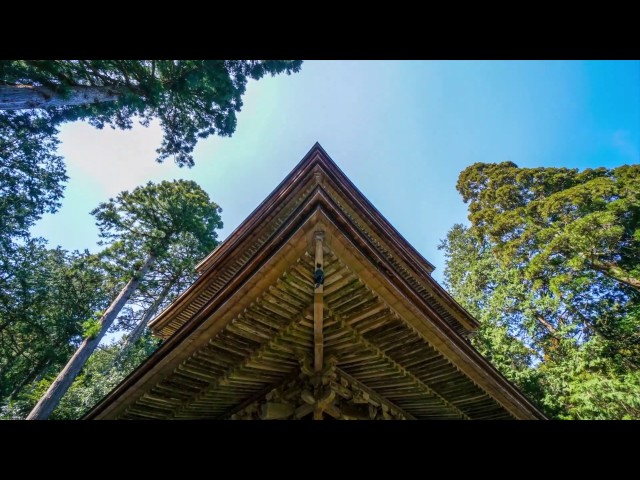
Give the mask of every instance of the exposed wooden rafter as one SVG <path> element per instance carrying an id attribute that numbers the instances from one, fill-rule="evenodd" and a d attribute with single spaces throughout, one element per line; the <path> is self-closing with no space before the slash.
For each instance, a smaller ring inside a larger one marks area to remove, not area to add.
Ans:
<path id="1" fill-rule="evenodd" d="M 448 401 L 410 372 L 387 355 L 378 347 L 367 340 L 353 328 L 348 325 L 343 319 L 337 319 L 337 324 L 341 330 L 349 332 L 352 337 L 363 347 L 363 351 L 369 351 L 374 353 L 376 359 L 382 360 L 388 364 L 391 370 L 398 373 L 415 387 L 426 395 L 437 398 L 446 408 L 462 419 L 470 419 L 470 417 L 454 405 Z"/>

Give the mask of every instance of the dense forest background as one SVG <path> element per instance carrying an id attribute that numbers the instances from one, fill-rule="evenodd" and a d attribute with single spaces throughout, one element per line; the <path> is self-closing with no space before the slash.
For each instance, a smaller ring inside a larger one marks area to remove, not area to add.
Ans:
<path id="1" fill-rule="evenodd" d="M 244 62 L 240 61 L 1 61 L 0 66 L 0 418 L 77 419 L 144 360 L 158 345 L 145 326 L 196 278 L 194 267 L 217 243 L 217 232 L 222 226 L 221 209 L 195 182 L 179 181 L 144 184 L 91 207 L 103 241 L 99 253 L 50 248 L 44 238 L 32 238 L 29 230 L 44 213 L 58 210 L 67 178 L 63 159 L 57 153 L 59 124 L 82 119 L 98 127 L 130 128 L 134 118 L 146 124 L 158 118 L 164 132 L 157 159 L 173 159 L 180 165 L 193 166 L 192 150 L 199 139 L 212 135 L 233 135 L 247 79 L 299 71 L 301 61 Z M 627 165 L 610 169 L 520 168 L 512 162 L 473 164 L 460 173 L 457 190 L 469 207 L 469 225 L 453 225 L 440 247 L 446 256 L 445 287 L 482 325 L 471 342 L 553 419 L 640 419 L 640 165 Z M 118 333 L 115 340 L 99 343 L 110 333 Z"/>

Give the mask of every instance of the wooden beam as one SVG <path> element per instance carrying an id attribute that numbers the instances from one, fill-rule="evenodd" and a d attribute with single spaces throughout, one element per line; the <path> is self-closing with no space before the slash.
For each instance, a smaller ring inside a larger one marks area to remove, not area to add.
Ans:
<path id="1" fill-rule="evenodd" d="M 314 293 L 314 370 L 318 372 L 323 369 L 323 349 L 324 345 L 323 332 L 323 283 L 316 283 Z M 323 248 L 324 232 L 318 230 L 314 235 L 315 243 L 315 259 L 314 272 L 319 269 L 323 271 Z"/>

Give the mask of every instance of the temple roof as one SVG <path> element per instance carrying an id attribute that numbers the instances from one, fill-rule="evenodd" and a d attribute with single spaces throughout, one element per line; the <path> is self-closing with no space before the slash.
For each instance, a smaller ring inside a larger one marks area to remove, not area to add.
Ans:
<path id="1" fill-rule="evenodd" d="M 322 384 L 333 396 L 321 407 L 336 418 L 349 418 L 346 404 L 365 391 L 372 418 L 383 414 L 395 418 L 473 418 L 484 419 L 517 418 L 532 419 L 545 417 L 470 344 L 468 337 L 479 325 L 431 276 L 434 266 L 422 257 L 358 190 L 317 142 L 301 162 L 234 232 L 197 266 L 200 278 L 150 324 L 153 333 L 165 339 L 160 348 L 92 410 L 86 418 L 229 418 L 256 402 L 262 402 L 262 412 L 287 412 L 292 418 L 305 410 L 292 400 L 270 403 L 260 399 L 284 395 L 283 385 L 296 392 L 294 377 L 310 370 L 304 366 L 321 352 Z M 323 259 L 324 285 L 320 289 L 314 278 L 318 256 Z"/>

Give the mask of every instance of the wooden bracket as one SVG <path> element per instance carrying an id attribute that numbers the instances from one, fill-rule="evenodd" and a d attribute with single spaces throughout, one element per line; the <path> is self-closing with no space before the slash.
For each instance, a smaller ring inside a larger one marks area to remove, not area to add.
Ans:
<path id="1" fill-rule="evenodd" d="M 314 293 L 314 370 L 317 372 L 322 371 L 323 363 L 323 284 L 315 284 Z M 324 232 L 318 230 L 314 235 L 315 243 L 315 258 L 314 271 L 317 269 L 323 270 L 323 248 Z"/>

